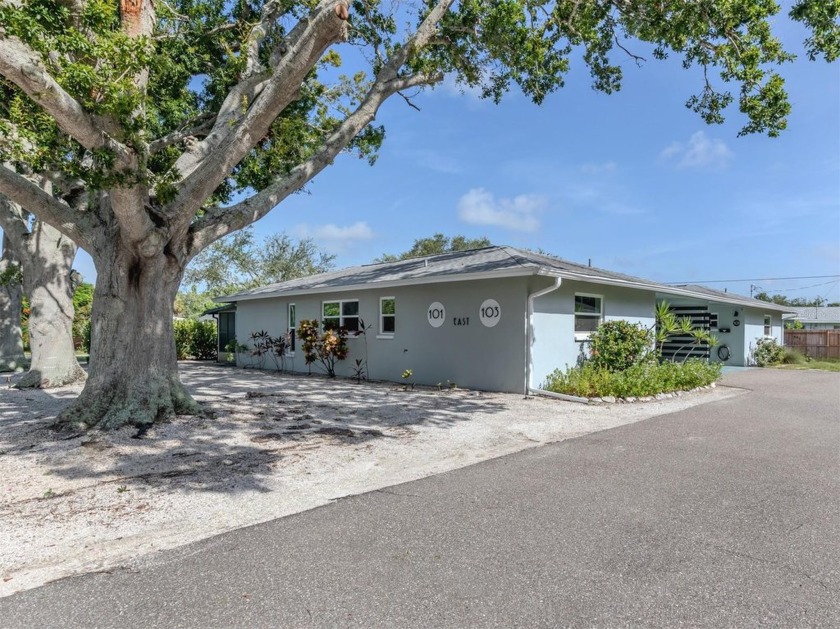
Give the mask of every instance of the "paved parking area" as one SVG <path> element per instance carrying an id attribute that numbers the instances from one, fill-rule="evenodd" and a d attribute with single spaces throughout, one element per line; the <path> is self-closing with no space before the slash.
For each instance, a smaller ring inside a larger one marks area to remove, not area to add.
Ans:
<path id="1" fill-rule="evenodd" d="M 577 627 L 840 627 L 840 373 L 752 370 L 726 375 L 725 383 L 751 390 L 748 394 L 504 457 L 448 473 L 343 500 L 315 510 L 212 538 L 156 557 L 129 569 L 68 579 L 0 600 L 3 627 Z"/>

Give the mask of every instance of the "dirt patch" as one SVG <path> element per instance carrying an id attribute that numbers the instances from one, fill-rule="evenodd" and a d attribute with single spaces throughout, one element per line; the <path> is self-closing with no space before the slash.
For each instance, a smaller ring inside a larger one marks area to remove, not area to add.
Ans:
<path id="1" fill-rule="evenodd" d="M 738 390 L 723 388 L 650 403 L 591 406 L 550 399 L 463 390 L 414 389 L 408 392 L 398 385 L 286 375 L 187 362 L 181 365 L 182 380 L 207 410 L 207 417 L 181 417 L 142 433 L 128 428 L 112 433 L 56 433 L 48 427 L 57 414 L 80 390 L 78 386 L 48 391 L 20 391 L 3 387 L 0 395 L 0 597 L 59 578 L 124 565 L 141 555 L 168 549 L 237 528 L 300 512 L 340 498 L 435 474 L 539 445 L 582 435 L 739 394 Z"/>

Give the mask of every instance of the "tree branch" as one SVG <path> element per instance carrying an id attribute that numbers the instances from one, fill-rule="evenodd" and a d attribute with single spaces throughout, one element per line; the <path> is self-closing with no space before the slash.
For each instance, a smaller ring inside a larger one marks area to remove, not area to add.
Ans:
<path id="1" fill-rule="evenodd" d="M 128 148 L 106 135 L 96 124 L 91 116 L 86 113 L 81 105 L 54 80 L 42 63 L 37 53 L 17 37 L 9 37 L 5 35 L 4 29 L 0 26 L 0 74 L 16 85 L 36 103 L 55 119 L 61 130 L 88 149 L 110 148 L 120 157 L 128 152 Z"/>
<path id="2" fill-rule="evenodd" d="M 333 162 L 336 156 L 374 119 L 379 108 L 386 99 L 401 90 L 442 81 L 443 75 L 416 75 L 387 82 L 375 82 L 357 109 L 347 117 L 316 153 L 257 194 L 233 206 L 209 208 L 201 218 L 191 225 L 189 230 L 190 236 L 187 255 L 190 259 L 213 242 L 260 219 L 291 194 L 295 192 Z"/>
<path id="3" fill-rule="evenodd" d="M 58 0 L 58 3 L 62 5 L 68 9 L 70 24 L 77 29 L 81 29 L 81 21 L 80 19 L 85 7 L 85 0 Z"/>
<path id="4" fill-rule="evenodd" d="M 23 212 L 19 204 L 15 203 L 5 195 L 0 195 L 0 227 L 6 235 L 10 236 L 10 241 L 16 243 L 26 236 L 30 233 L 28 225 Z"/>
<path id="5" fill-rule="evenodd" d="M 262 73 L 247 78 L 232 89 L 209 135 L 179 157 L 173 167 L 183 182 L 179 194 L 168 208 L 168 214 L 181 216 L 184 229 L 188 226 L 193 214 L 260 139 L 266 135 L 270 126 L 280 113 L 297 97 L 299 86 L 330 45 L 343 39 L 347 26 L 340 14 L 347 15 L 343 0 L 322 0 L 309 16 L 298 23 L 287 38 L 287 51 L 270 75 Z M 250 93 L 255 95 L 252 100 L 247 100 Z M 337 11 L 341 6 L 346 12 Z"/>
<path id="6" fill-rule="evenodd" d="M 174 144 L 180 143 L 188 138 L 198 136 L 204 136 L 210 131 L 214 123 L 215 116 L 211 114 L 206 114 L 196 118 L 188 123 L 190 124 L 201 121 L 188 128 L 183 128 L 152 141 L 148 146 L 148 150 L 150 154 L 156 153 Z"/>
<path id="7" fill-rule="evenodd" d="M 261 17 L 259 23 L 254 26 L 249 34 L 245 48 L 246 62 L 246 67 L 244 73 L 244 77 L 249 77 L 259 72 L 263 69 L 259 60 L 259 46 L 264 40 L 268 33 L 272 23 L 276 20 L 281 10 L 281 2 L 278 0 L 270 0 L 262 7 Z"/>
<path id="8" fill-rule="evenodd" d="M 398 73 L 410 56 L 433 40 L 438 24 L 454 0 L 442 0 L 434 7 L 421 24 L 414 35 L 381 68 L 363 100 L 355 111 L 348 116 L 315 154 L 257 194 L 237 204 L 225 208 L 217 207 L 210 209 L 189 227 L 187 257 L 191 258 L 211 243 L 258 220 L 326 167 L 374 119 L 381 104 L 392 95 L 406 89 L 439 82 L 443 77 L 439 74 L 432 75 L 418 74 L 400 77 Z"/>
<path id="9" fill-rule="evenodd" d="M 11 201 L 45 222 L 51 224 L 81 247 L 90 249 L 91 242 L 95 225 L 91 224 L 93 218 L 92 214 L 75 211 L 65 203 L 45 191 L 41 187 L 17 173 L 5 165 L 0 165 L 0 194 L 5 195 Z"/>

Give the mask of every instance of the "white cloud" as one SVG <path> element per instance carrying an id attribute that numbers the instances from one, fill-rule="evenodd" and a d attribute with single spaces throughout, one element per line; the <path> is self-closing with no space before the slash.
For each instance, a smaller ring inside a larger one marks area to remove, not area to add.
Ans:
<path id="1" fill-rule="evenodd" d="M 489 225 L 503 227 L 507 229 L 532 232 L 539 228 L 540 223 L 536 215 L 544 208 L 546 203 L 544 198 L 537 195 L 529 194 L 519 195 L 511 199 L 503 198 L 497 199 L 489 192 L 480 187 L 470 190 L 461 197 L 458 203 L 458 214 L 461 220 L 467 223 L 477 225 Z"/>
<path id="2" fill-rule="evenodd" d="M 293 233 L 298 239 L 310 238 L 323 244 L 325 248 L 333 252 L 342 250 L 358 241 L 369 240 L 374 237 L 374 232 L 365 222 L 361 221 L 345 226 L 339 226 L 332 223 L 323 225 L 313 226 L 302 224 L 295 226 Z"/>
<path id="3" fill-rule="evenodd" d="M 617 169 L 617 164 L 611 160 L 603 163 L 587 163 L 582 165 L 580 170 L 585 174 L 592 175 L 614 173 Z"/>
<path id="4" fill-rule="evenodd" d="M 713 138 L 708 138 L 703 131 L 693 133 L 687 143 L 674 142 L 660 153 L 660 158 L 670 161 L 675 159 L 677 168 L 724 168 L 734 155 L 722 140 Z"/>

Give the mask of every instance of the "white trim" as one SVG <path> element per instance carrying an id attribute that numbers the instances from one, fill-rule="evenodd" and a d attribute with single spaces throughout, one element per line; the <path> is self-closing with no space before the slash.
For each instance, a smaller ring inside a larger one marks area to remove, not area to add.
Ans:
<path id="1" fill-rule="evenodd" d="M 548 287 L 534 292 L 528 295 L 526 310 L 526 340 L 525 373 L 524 394 L 527 396 L 531 390 L 530 382 L 532 375 L 532 365 L 533 322 L 534 306 L 534 302 L 536 298 L 543 296 L 560 288 L 563 279 L 559 277 L 555 277 L 554 283 Z"/>
<path id="2" fill-rule="evenodd" d="M 294 346 L 298 345 L 297 344 L 297 339 L 296 335 L 297 331 L 297 325 L 296 302 L 287 302 L 287 333 L 291 341 L 291 332 L 294 331 Z M 295 310 L 295 325 L 293 328 L 291 325 L 291 310 L 293 307 Z M 291 357 L 295 357 L 295 351 L 293 348 L 291 351 L 287 352 L 287 356 Z"/>
<path id="3" fill-rule="evenodd" d="M 362 319 L 359 305 L 360 301 L 357 297 L 354 299 L 327 299 L 321 301 L 321 326 L 325 328 L 325 322 L 326 318 L 333 319 L 337 318 L 333 316 L 327 317 L 324 313 L 324 305 L 327 303 L 335 303 L 339 304 L 339 314 L 338 316 L 339 328 L 346 327 L 343 324 L 345 318 L 356 318 L 358 327 L 357 330 L 348 330 L 348 332 L 352 333 L 361 329 L 361 323 Z M 351 303 L 354 302 L 357 304 L 357 314 L 353 315 L 343 315 L 343 305 L 346 303 Z M 357 338 L 356 336 L 348 335 L 348 338 Z"/>
<path id="4" fill-rule="evenodd" d="M 378 339 L 392 339 L 396 332 L 385 332 L 383 329 L 383 317 L 387 316 L 389 317 L 393 317 L 394 323 L 394 328 L 396 328 L 396 297 L 392 295 L 390 296 L 381 296 L 379 299 L 378 324 L 378 333 L 376 337 Z M 382 311 L 382 303 L 386 300 L 392 300 L 394 303 L 394 314 L 384 314 Z"/>
<path id="5" fill-rule="evenodd" d="M 604 295 L 591 293 L 581 292 L 574 292 L 574 298 L 583 297 L 595 298 L 599 300 L 600 304 L 600 311 L 597 315 L 599 326 L 604 320 Z M 592 332 L 579 332 L 575 330 L 574 333 L 574 338 L 575 342 L 584 342 L 590 339 Z M 574 300 L 573 302 L 573 315 L 575 319 L 579 316 L 592 319 L 596 318 L 595 313 L 579 313 L 574 310 Z"/>

